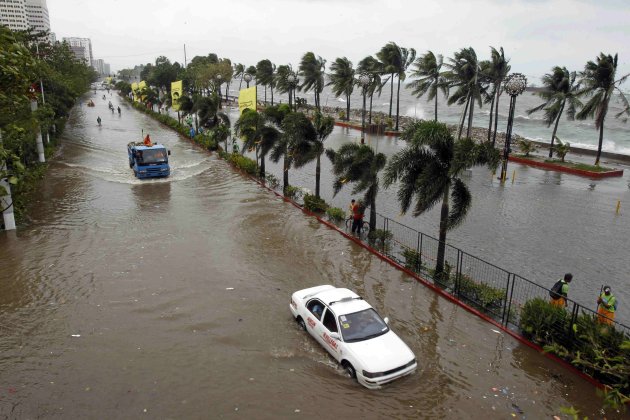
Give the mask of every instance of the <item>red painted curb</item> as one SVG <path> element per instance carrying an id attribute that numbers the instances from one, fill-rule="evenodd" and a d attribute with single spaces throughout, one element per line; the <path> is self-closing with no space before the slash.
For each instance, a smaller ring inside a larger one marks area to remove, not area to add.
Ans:
<path id="1" fill-rule="evenodd" d="M 354 242 L 397 269 L 404 272 L 435 292 L 444 298 L 473 314 L 513 337 L 520 342 L 541 353 L 546 357 L 554 361 L 583 379 L 600 389 L 604 389 L 607 387 L 595 379 L 576 368 L 568 362 L 553 354 L 545 352 L 542 347 L 528 340 L 521 335 L 505 327 L 483 313 L 459 300 L 454 296 L 448 293 L 434 284 L 421 277 L 416 273 L 408 269 L 357 238 L 345 232 L 336 225 L 319 217 L 318 215 L 304 208 L 294 201 L 279 193 L 251 175 L 244 174 L 250 179 L 263 188 L 273 193 L 278 197 L 291 204 L 309 216 L 316 218 L 319 222 L 331 229 L 336 231 L 346 238 Z"/>
<path id="2" fill-rule="evenodd" d="M 542 162 L 515 156 L 509 156 L 509 160 L 514 162 L 536 167 L 573 174 L 575 175 L 599 179 L 609 177 L 618 177 L 623 176 L 623 169 L 601 172 L 597 172 L 580 169 L 566 167 L 564 166 L 548 162 Z"/>

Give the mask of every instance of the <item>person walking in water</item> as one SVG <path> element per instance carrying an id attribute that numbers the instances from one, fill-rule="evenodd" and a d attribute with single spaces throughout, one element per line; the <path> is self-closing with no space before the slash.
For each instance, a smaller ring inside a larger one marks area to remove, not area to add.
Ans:
<path id="1" fill-rule="evenodd" d="M 121 109 L 119 105 L 117 108 L 118 115 L 121 115 Z"/>
<path id="2" fill-rule="evenodd" d="M 598 306 L 598 322 L 602 324 L 611 325 L 613 324 L 616 308 L 617 310 L 617 302 L 616 297 L 612 294 L 610 286 L 604 286 L 603 290 L 597 300 Z"/>
<path id="3" fill-rule="evenodd" d="M 557 281 L 552 288 L 550 292 L 551 298 L 552 296 L 551 304 L 555 306 L 566 308 L 567 304 L 566 298 L 567 299 L 569 288 L 569 284 L 572 280 L 573 277 L 571 273 L 565 273 L 564 278 Z"/>
<path id="4" fill-rule="evenodd" d="M 102 121 L 100 116 L 97 117 L 97 122 L 100 127 L 101 125 L 101 121 Z"/>

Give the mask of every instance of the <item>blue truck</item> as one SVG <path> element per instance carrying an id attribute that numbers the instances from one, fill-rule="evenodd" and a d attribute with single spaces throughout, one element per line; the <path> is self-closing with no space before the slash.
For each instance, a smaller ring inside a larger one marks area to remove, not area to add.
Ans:
<path id="1" fill-rule="evenodd" d="M 129 166 L 133 169 L 135 176 L 139 179 L 158 177 L 168 177 L 170 173 L 169 158 L 170 152 L 163 144 L 154 144 L 150 146 L 146 145 L 142 142 L 129 142 L 128 149 Z"/>

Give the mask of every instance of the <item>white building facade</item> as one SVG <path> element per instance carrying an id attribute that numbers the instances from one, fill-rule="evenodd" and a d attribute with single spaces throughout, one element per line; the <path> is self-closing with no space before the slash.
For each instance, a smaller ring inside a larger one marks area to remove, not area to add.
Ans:
<path id="1" fill-rule="evenodd" d="M 87 38 L 69 37 L 64 37 L 63 41 L 68 43 L 75 55 L 79 59 L 84 59 L 87 65 L 94 67 L 94 61 L 92 53 L 91 39 Z"/>
<path id="2" fill-rule="evenodd" d="M 25 0 L 0 0 L 0 24 L 6 26 L 10 29 L 16 31 L 23 31 L 28 30 L 29 24 L 26 11 Z"/>

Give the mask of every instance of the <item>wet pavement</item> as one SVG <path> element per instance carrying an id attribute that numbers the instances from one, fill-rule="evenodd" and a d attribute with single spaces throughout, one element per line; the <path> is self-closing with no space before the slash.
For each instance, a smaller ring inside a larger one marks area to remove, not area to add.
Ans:
<path id="1" fill-rule="evenodd" d="M 68 123 L 62 145 L 40 188 L 33 196 L 28 225 L 15 232 L 0 232 L 0 418 L 283 418 L 287 417 L 394 418 L 548 418 L 559 413 L 562 406 L 573 406 L 591 418 L 598 418 L 601 401 L 591 384 L 455 305 L 232 170 L 225 162 L 214 157 L 122 103 L 122 116 L 108 115 L 107 102 L 100 99 L 95 108 L 76 107 Z M 378 391 L 369 391 L 348 379 L 322 348 L 295 325 L 287 305 L 292 291 L 324 283 L 352 288 L 374 305 L 418 357 L 419 371 Z M 139 139 L 142 129 L 171 150 L 172 177 L 156 181 L 137 181 L 127 164 L 126 143 Z M 99 112 L 104 121 L 101 129 L 95 125 Z"/>

